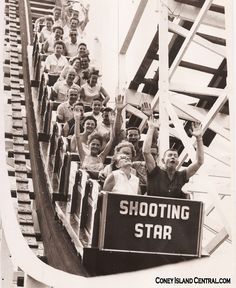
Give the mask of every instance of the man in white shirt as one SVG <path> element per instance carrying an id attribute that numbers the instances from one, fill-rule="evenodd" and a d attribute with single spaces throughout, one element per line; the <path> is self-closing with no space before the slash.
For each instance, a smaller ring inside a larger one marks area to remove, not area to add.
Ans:
<path id="1" fill-rule="evenodd" d="M 60 73 L 64 67 L 64 66 L 68 64 L 68 62 L 65 56 L 62 55 L 64 50 L 64 42 L 60 40 L 54 43 L 54 53 L 50 55 L 48 55 L 45 61 L 45 68 L 44 70 L 46 73 L 55 74 L 59 76 L 60 74 Z"/>
<path id="2" fill-rule="evenodd" d="M 78 46 L 79 44 L 77 40 L 77 32 L 78 31 L 70 29 L 72 30 L 69 31 L 69 39 L 66 41 L 65 41 L 67 56 L 70 57 L 75 57 L 78 53 Z"/>
<path id="3" fill-rule="evenodd" d="M 76 76 L 76 71 L 72 68 L 70 68 L 67 73 L 66 78 L 65 80 L 59 81 L 58 81 L 53 85 L 50 99 L 62 102 L 63 102 L 69 99 L 67 95 L 68 91 L 70 88 L 74 88 L 80 91 L 80 86 L 74 83 L 74 80 Z"/>
<path id="4" fill-rule="evenodd" d="M 74 117 L 73 111 L 74 105 L 79 98 L 79 92 L 78 90 L 74 88 L 70 88 L 68 91 L 68 101 L 62 103 L 58 106 L 57 111 L 57 116 L 56 118 L 57 122 L 61 123 L 65 123 Z"/>

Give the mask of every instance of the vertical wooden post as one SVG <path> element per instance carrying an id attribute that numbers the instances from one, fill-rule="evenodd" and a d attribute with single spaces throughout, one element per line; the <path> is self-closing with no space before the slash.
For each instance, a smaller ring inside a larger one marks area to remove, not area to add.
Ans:
<path id="1" fill-rule="evenodd" d="M 159 151 L 161 159 L 163 154 L 169 147 L 169 117 L 165 105 L 166 99 L 168 98 L 169 88 L 169 69 L 168 53 L 169 55 L 168 46 L 168 5 L 168 0 L 159 1 L 159 40 L 159 91 L 159 116 L 160 122 L 159 145 Z"/>
<path id="2" fill-rule="evenodd" d="M 3 229 L 2 231 L 1 248 L 1 268 L 1 287 L 3 288 L 7 288 L 12 287 L 13 283 L 14 266 L 13 265 L 10 252 L 7 245 Z"/>

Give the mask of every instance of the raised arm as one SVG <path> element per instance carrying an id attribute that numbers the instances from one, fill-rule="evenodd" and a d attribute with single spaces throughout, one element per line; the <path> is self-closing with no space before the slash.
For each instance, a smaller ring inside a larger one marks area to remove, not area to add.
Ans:
<path id="1" fill-rule="evenodd" d="M 187 179 L 194 175 L 204 162 L 204 151 L 203 147 L 202 130 L 201 123 L 197 122 L 193 123 L 192 122 L 192 127 L 191 134 L 196 137 L 196 141 L 197 145 L 196 150 L 196 162 L 192 163 L 186 170 L 187 170 Z"/>
<path id="2" fill-rule="evenodd" d="M 115 131 L 115 136 L 120 135 L 122 125 L 123 121 L 122 116 L 122 111 L 126 104 L 124 102 L 124 96 L 118 95 L 115 99 L 116 114 L 114 127 Z"/>
<path id="3" fill-rule="evenodd" d="M 100 88 L 100 92 L 104 97 L 103 103 L 102 101 L 103 106 L 106 106 L 107 103 L 110 99 L 110 97 L 106 90 L 102 87 Z"/>
<path id="4" fill-rule="evenodd" d="M 99 154 L 101 155 L 99 155 L 103 162 L 104 162 L 106 157 L 110 151 L 112 147 L 113 141 L 115 136 L 114 129 L 115 131 L 114 127 L 114 123 L 115 117 L 114 112 L 109 112 L 110 128 L 110 135 L 109 140 L 102 152 Z"/>
<path id="5" fill-rule="evenodd" d="M 155 168 L 156 164 L 156 162 L 153 157 L 151 153 L 151 149 L 152 141 L 154 133 L 155 130 L 158 129 L 159 125 L 159 123 L 157 119 L 154 119 L 153 115 L 151 115 L 148 121 L 148 129 L 145 140 L 144 141 L 142 150 L 144 158 L 148 172 L 150 172 Z"/>
<path id="6" fill-rule="evenodd" d="M 89 9 L 89 5 L 88 4 L 85 8 L 83 5 L 82 9 L 84 14 L 84 19 L 85 20 L 81 21 L 80 26 L 80 28 L 83 32 L 85 28 L 89 21 L 88 13 Z"/>
<path id="7" fill-rule="evenodd" d="M 74 116 L 75 120 L 75 132 L 76 144 L 80 158 L 80 160 L 82 163 L 85 157 L 85 152 L 84 152 L 81 140 L 80 131 L 81 112 L 79 110 L 77 113 L 76 111 Z"/>

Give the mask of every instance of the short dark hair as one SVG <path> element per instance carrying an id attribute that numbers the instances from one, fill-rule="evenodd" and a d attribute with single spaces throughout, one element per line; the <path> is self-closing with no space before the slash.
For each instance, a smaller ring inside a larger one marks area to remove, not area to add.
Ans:
<path id="1" fill-rule="evenodd" d="M 97 126 L 97 120 L 92 116 L 86 116 L 83 120 L 82 124 L 83 128 L 85 123 L 87 120 L 93 120 L 95 123 L 95 129 Z"/>
<path id="2" fill-rule="evenodd" d="M 164 158 L 167 152 L 170 151 L 177 152 L 178 154 L 178 150 L 174 148 L 170 148 L 168 149 L 164 152 L 163 157 Z"/>
<path id="3" fill-rule="evenodd" d="M 57 31 L 55 30 L 57 29 L 61 30 L 63 35 L 64 33 L 64 29 L 60 26 L 54 26 L 53 28 L 53 32 Z"/>
<path id="4" fill-rule="evenodd" d="M 70 22 L 69 20 L 70 24 L 72 20 L 75 20 L 79 22 L 79 19 L 74 17 L 70 18 Z"/>
<path id="5" fill-rule="evenodd" d="M 79 48 L 81 45 L 86 46 L 87 49 L 87 44 L 83 42 L 80 42 L 78 46 Z"/>
<path id="6" fill-rule="evenodd" d="M 45 19 L 45 21 L 52 21 L 50 22 L 54 23 L 54 21 L 52 17 L 51 16 L 47 16 Z"/>
<path id="7" fill-rule="evenodd" d="M 105 112 L 109 112 L 113 111 L 113 109 L 109 107 L 106 107 L 102 109 L 102 113 Z"/>
<path id="8" fill-rule="evenodd" d="M 92 104 L 94 101 L 98 101 L 102 103 L 102 99 L 100 98 L 95 98 L 92 100 Z"/>
<path id="9" fill-rule="evenodd" d="M 79 106 L 83 107 L 84 109 L 84 104 L 81 102 L 76 102 L 74 105 L 74 107 Z"/>
<path id="10" fill-rule="evenodd" d="M 77 31 L 74 29 L 70 29 L 69 31 L 69 35 L 72 35 L 70 34 L 75 33 L 77 37 Z"/>
<path id="11" fill-rule="evenodd" d="M 130 127 L 126 129 L 126 135 L 128 135 L 128 131 L 133 130 L 138 131 L 139 135 L 141 134 L 139 128 L 137 127 Z"/>
<path id="12" fill-rule="evenodd" d="M 88 144 L 89 144 L 95 139 L 97 139 L 100 143 L 102 147 L 103 142 L 103 138 L 101 134 L 97 133 L 92 133 L 94 134 L 89 135 L 88 140 Z"/>
<path id="13" fill-rule="evenodd" d="M 76 60 L 79 60 L 80 62 L 80 57 L 74 57 L 74 58 L 70 60 L 71 65 L 73 65 Z"/>

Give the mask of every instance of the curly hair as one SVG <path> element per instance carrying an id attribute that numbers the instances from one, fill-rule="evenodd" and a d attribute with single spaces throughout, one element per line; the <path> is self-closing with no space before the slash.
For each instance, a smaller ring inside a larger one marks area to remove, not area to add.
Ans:
<path id="1" fill-rule="evenodd" d="M 121 142 L 115 147 L 114 151 L 114 155 L 119 153 L 120 151 L 123 147 L 127 147 L 131 148 L 132 154 L 133 159 L 136 155 L 136 152 L 134 147 L 133 144 L 127 141 L 123 141 Z"/>
<path id="2" fill-rule="evenodd" d="M 103 142 L 103 138 L 101 134 L 97 133 L 94 133 L 92 134 L 88 137 L 88 144 L 89 144 L 95 139 L 99 141 L 102 147 Z"/>
<path id="3" fill-rule="evenodd" d="M 83 128 L 85 123 L 87 120 L 93 120 L 95 124 L 95 129 L 97 126 L 97 120 L 92 116 L 86 116 L 83 120 L 82 124 Z"/>

